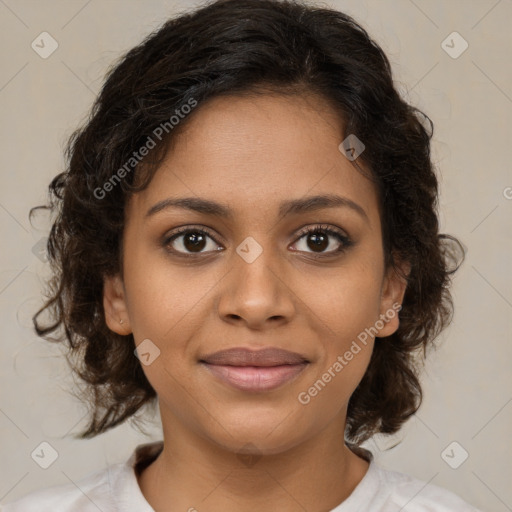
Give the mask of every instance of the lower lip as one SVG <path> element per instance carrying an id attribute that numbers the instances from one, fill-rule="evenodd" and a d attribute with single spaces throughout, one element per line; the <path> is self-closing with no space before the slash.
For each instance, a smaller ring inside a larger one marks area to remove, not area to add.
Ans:
<path id="1" fill-rule="evenodd" d="M 269 391 L 278 387 L 290 381 L 299 375 L 309 363 L 290 365 L 284 365 L 269 367 L 262 367 L 246 366 L 242 367 L 232 366 L 215 365 L 203 363 L 210 372 L 221 380 L 240 390 L 251 392 Z"/>

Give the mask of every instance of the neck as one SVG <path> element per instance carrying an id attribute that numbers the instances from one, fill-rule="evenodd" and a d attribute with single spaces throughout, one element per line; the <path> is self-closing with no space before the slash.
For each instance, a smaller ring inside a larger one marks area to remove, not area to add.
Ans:
<path id="1" fill-rule="evenodd" d="M 346 499 L 365 475 L 369 463 L 351 452 L 343 441 L 344 420 L 341 425 L 334 423 L 306 441 L 282 453 L 263 455 L 249 447 L 246 454 L 236 454 L 176 424 L 164 431 L 164 449 L 158 458 L 142 472 L 139 478 L 139 484 L 146 499 L 155 511 L 181 510 L 217 512 L 268 510 L 278 510 L 282 512 L 309 511 L 330 511 Z"/>

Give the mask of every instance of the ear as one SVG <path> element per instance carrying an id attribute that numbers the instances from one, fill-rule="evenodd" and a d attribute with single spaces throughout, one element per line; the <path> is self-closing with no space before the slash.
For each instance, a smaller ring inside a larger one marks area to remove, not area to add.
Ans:
<path id="1" fill-rule="evenodd" d="M 104 277 L 103 296 L 103 303 L 105 314 L 105 321 L 110 330 L 121 335 L 127 335 L 132 333 L 125 297 L 125 292 L 123 283 L 121 277 L 118 275 Z"/>
<path id="2" fill-rule="evenodd" d="M 409 263 L 404 261 L 398 261 L 395 266 L 390 265 L 385 274 L 381 291 L 380 318 L 376 324 L 377 328 L 384 324 L 383 327 L 378 329 L 377 337 L 385 337 L 395 333 L 399 326 L 399 313 L 403 300 L 407 285 L 406 277 L 409 275 L 411 267 Z"/>

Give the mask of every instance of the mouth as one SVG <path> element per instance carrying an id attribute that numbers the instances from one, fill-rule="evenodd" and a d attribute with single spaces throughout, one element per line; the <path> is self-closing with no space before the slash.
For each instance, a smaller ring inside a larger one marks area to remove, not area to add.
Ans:
<path id="1" fill-rule="evenodd" d="M 273 390 L 295 379 L 307 366 L 310 362 L 303 355 L 277 348 L 268 348 L 256 351 L 243 348 L 234 348 L 221 351 L 202 357 L 199 361 L 213 376 L 232 387 L 248 392 L 259 392 Z"/>

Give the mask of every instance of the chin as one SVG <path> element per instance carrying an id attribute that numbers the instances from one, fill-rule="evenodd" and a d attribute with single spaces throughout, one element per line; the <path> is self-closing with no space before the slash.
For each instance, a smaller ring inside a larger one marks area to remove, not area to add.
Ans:
<path id="1" fill-rule="evenodd" d="M 297 445 L 306 437 L 306 433 L 302 431 L 292 413 L 288 416 L 282 412 L 271 414 L 254 411 L 250 414 L 244 415 L 239 414 L 234 418 L 229 419 L 225 414 L 223 424 L 214 432 L 209 431 L 208 437 L 218 445 L 234 453 L 253 455 L 273 455 L 285 452 Z"/>

